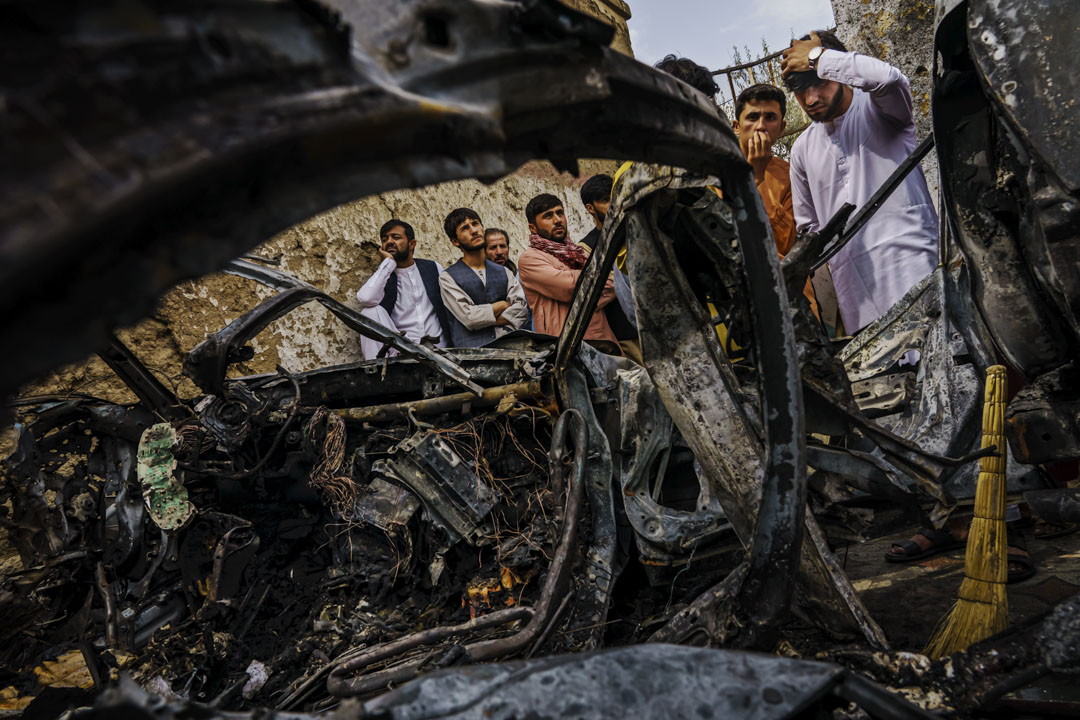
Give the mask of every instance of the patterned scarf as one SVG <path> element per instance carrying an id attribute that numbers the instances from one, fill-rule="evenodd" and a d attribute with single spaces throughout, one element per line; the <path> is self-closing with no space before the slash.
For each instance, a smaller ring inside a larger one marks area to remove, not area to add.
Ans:
<path id="1" fill-rule="evenodd" d="M 561 243 L 544 239 L 535 234 L 531 234 L 529 243 L 531 247 L 554 257 L 571 269 L 581 269 L 587 263 L 589 255 L 577 245 L 571 242 Z"/>

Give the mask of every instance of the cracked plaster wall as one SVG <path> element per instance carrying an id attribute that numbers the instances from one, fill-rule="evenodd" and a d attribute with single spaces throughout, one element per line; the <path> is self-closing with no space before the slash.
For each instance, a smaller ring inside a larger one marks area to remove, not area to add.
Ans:
<path id="1" fill-rule="evenodd" d="M 523 207 L 535 195 L 548 191 L 564 199 L 572 239 L 578 239 L 593 227 L 577 196 L 581 183 L 593 173 L 615 171 L 613 162 L 582 161 L 580 177 L 556 172 L 548 162 L 533 162 L 489 186 L 469 179 L 413 190 L 398 191 L 365 198 L 327 211 L 278 234 L 252 252 L 276 261 L 278 267 L 355 306 L 355 293 L 378 264 L 377 230 L 388 218 L 406 219 L 417 231 L 417 255 L 448 265 L 459 257 L 441 228 L 447 212 L 459 206 L 474 207 L 488 227 L 501 227 L 509 232 L 513 259 L 524 249 L 528 235 Z M 180 284 L 163 298 L 153 316 L 117 334 L 159 378 L 188 398 L 200 393 L 180 372 L 183 355 L 210 333 L 220 329 L 273 292 L 244 279 L 219 274 Z M 253 361 L 233 367 L 236 375 L 273 371 L 277 363 L 294 372 L 361 359 L 359 338 L 319 305 L 310 302 L 267 327 L 252 343 L 256 353 Z M 73 364 L 24 389 L 23 394 L 82 392 L 119 402 L 135 402 L 135 398 L 100 360 L 93 356 L 85 362 Z M 563 0 L 617 27 L 613 48 L 631 54 L 627 23 L 630 8 L 621 0 Z"/>
<path id="2" fill-rule="evenodd" d="M 921 139 L 931 133 L 930 101 L 932 88 L 934 9 L 934 0 L 832 0 L 838 36 L 848 48 L 886 61 L 902 70 L 911 82 L 918 137 Z M 922 163 L 933 201 L 938 204 L 939 175 L 935 155 L 932 151 Z"/>

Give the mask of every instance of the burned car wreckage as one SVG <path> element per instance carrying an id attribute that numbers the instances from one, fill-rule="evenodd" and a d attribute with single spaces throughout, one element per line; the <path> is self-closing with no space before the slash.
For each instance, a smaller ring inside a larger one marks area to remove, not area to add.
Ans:
<path id="1" fill-rule="evenodd" d="M 927 708 L 968 715 L 1042 674 L 1075 669 L 1080 658 L 1080 597 L 1069 598 L 1046 616 L 938 662 L 891 650 L 832 549 L 917 522 L 973 493 L 983 374 L 999 352 L 1034 381 L 1010 406 L 1011 488 L 1039 488 L 1038 462 L 1079 456 L 1075 384 L 1077 179 L 1075 110 L 1036 81 L 1067 47 L 1040 26 L 1078 27 L 1080 9 L 1050 2 L 939 2 L 935 132 L 945 189 L 940 267 L 884 316 L 839 348 L 797 301 L 811 266 L 852 231 L 846 213 L 779 261 L 757 191 L 730 128 L 707 99 L 672 78 L 610 50 L 611 28 L 552 0 L 370 3 L 133 3 L 125 14 L 84 6 L 62 13 L 28 2 L 5 6 L 5 143 L 14 160 L 2 176 L 4 393 L 93 348 L 140 399 L 131 407 L 78 396 L 22 405 L 16 450 L 2 463 L 2 522 L 23 563 L 0 584 L 5 684 L 33 685 L 32 668 L 64 651 L 80 654 L 99 694 L 73 699 L 79 717 L 241 716 L 273 707 L 284 718 L 333 712 L 399 717 L 725 716 L 738 717 L 928 717 Z M 616 182 L 611 211 L 558 339 L 517 332 L 481 349 L 440 351 L 413 344 L 304 282 L 239 255 L 287 226 L 344 201 L 372 193 L 465 177 L 495 178 L 536 157 L 571 170 L 582 153 L 637 161 Z M 183 371 L 204 394 L 181 400 L 107 330 L 140 317 L 175 282 L 221 269 L 278 291 L 188 352 Z M 312 301 L 350 328 L 399 350 L 398 357 L 302 372 L 240 377 L 230 369 L 251 356 L 249 341 L 274 320 Z M 601 354 L 582 341 L 604 283 L 624 246 L 646 366 Z M 741 358 L 724 353 L 715 325 L 737 338 Z M 900 361 L 917 348 L 917 368 Z"/>

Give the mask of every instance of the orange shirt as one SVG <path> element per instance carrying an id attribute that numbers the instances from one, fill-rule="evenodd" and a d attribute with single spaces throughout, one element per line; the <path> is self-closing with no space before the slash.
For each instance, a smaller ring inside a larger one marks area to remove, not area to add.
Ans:
<path id="1" fill-rule="evenodd" d="M 765 209 L 772 228 L 777 249 L 782 259 L 791 249 L 796 239 L 796 227 L 794 218 L 789 170 L 789 162 L 774 156 L 766 167 L 765 177 L 757 187 L 762 198 Z M 819 316 L 818 309 L 811 280 L 808 276 L 804 289 L 804 294 L 809 301 L 814 315 Z"/>

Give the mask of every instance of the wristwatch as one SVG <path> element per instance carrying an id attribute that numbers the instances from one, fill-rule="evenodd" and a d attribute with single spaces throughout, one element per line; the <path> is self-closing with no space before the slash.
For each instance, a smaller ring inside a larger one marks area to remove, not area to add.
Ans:
<path id="1" fill-rule="evenodd" d="M 818 60 L 826 48 L 818 46 L 811 49 L 808 54 L 808 63 L 811 70 L 816 70 L 816 65 Z"/>

